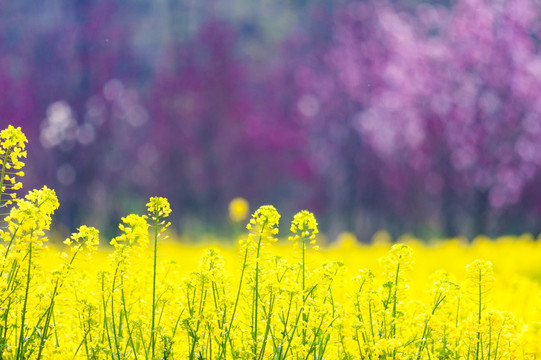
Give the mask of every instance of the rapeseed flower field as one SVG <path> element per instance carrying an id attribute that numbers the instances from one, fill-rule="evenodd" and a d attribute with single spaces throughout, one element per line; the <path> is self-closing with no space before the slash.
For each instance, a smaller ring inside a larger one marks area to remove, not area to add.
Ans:
<path id="1" fill-rule="evenodd" d="M 0 203 L 2 211 L 0 257 L 0 359 L 191 359 L 414 359 L 538 359 L 541 355 L 541 244 L 530 235 L 497 239 L 477 238 L 470 245 L 458 238 L 428 245 L 406 235 L 392 245 L 385 233 L 376 234 L 373 246 L 360 246 L 350 234 L 343 234 L 335 244 L 322 247 L 317 221 L 312 213 L 302 210 L 293 217 L 289 234 L 277 233 L 281 216 L 272 205 L 262 206 L 254 212 L 235 246 L 207 246 L 183 245 L 167 239 L 168 218 L 171 212 L 167 198 L 150 197 L 146 214 L 129 214 L 123 218 L 116 237 L 109 241 L 110 246 L 99 248 L 101 239 L 97 229 L 83 225 L 59 247 L 47 245 L 51 217 L 59 205 L 55 192 L 47 187 L 19 196 L 24 164 L 26 138 L 19 128 L 10 127 L 0 132 Z M 236 198 L 230 207 L 231 220 L 243 222 L 249 212 L 248 203 Z"/>

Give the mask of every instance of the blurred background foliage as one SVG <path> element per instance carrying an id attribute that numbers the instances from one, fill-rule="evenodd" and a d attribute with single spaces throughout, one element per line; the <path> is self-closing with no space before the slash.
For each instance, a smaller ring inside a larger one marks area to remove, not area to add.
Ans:
<path id="1" fill-rule="evenodd" d="M 264 203 L 273 203 L 286 218 L 302 207 L 314 211 L 327 234 L 350 231 L 365 241 L 381 228 L 396 236 L 407 231 L 421 237 L 534 232 L 541 231 L 541 61 L 541 3 L 537 0 L 369 1 L 325 0 L 96 0 L 6 1 L 0 1 L 0 124 L 21 126 L 30 140 L 25 190 L 45 184 L 57 189 L 61 204 L 58 219 L 70 231 L 82 223 L 114 229 L 121 215 L 142 209 L 148 195 L 168 196 L 174 211 L 174 225 L 180 232 L 219 231 L 227 225 L 228 202 L 236 196 L 246 198 L 254 209 Z"/>

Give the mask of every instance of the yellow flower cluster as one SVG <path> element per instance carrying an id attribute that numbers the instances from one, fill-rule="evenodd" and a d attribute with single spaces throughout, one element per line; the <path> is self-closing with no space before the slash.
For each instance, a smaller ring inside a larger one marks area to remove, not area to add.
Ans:
<path id="1" fill-rule="evenodd" d="M 0 208 L 11 204 L 16 197 L 16 191 L 22 188 L 22 182 L 18 181 L 16 177 L 23 177 L 25 172 L 21 171 L 25 164 L 20 159 L 25 158 L 27 154 L 25 150 L 26 137 L 20 127 L 16 128 L 10 125 L 5 129 L 0 132 L 0 163 L 1 167 L 0 180 Z"/>
<path id="2" fill-rule="evenodd" d="M 120 234 L 111 241 L 112 247 L 98 251 L 99 231 L 83 225 L 64 242 L 72 254 L 44 246 L 51 218 L 58 205 L 54 191 L 45 187 L 17 200 L 5 220 L 7 226 L 0 234 L 4 242 L 0 246 L 0 359 L 197 359 L 220 360 L 231 359 L 284 360 L 288 359 L 387 360 L 457 359 L 482 360 L 515 359 L 533 360 L 541 358 L 541 292 L 539 264 L 541 244 L 530 237 L 506 238 L 493 242 L 481 239 L 467 247 L 457 240 L 451 240 L 438 247 L 421 245 L 409 236 L 406 242 L 392 245 L 387 242 L 367 248 L 351 242 L 313 252 L 303 251 L 302 257 L 290 247 L 277 242 L 280 215 L 274 207 L 266 205 L 256 210 L 247 226 L 249 234 L 238 249 L 203 249 L 164 242 L 160 234 L 169 225 L 164 220 L 172 213 L 167 199 L 153 196 L 148 203 L 148 215 L 129 214 L 119 226 Z M 318 232 L 316 219 L 309 211 L 301 211 L 293 217 L 290 240 L 313 243 Z"/>
<path id="3" fill-rule="evenodd" d="M 24 244 L 33 243 L 41 246 L 43 241 L 48 241 L 44 236 L 44 230 L 49 230 L 51 224 L 53 212 L 60 206 L 55 191 L 44 186 L 41 190 L 31 190 L 23 199 L 17 199 L 9 214 L 4 220 L 7 224 L 7 230 L 0 230 L 0 237 L 11 244 L 16 239 L 16 244 L 24 246 Z"/>
<path id="4" fill-rule="evenodd" d="M 77 232 L 72 234 L 72 235 L 62 243 L 70 247 L 71 251 L 76 254 L 85 248 L 88 254 L 94 254 L 97 250 L 99 243 L 99 230 L 93 227 L 89 227 L 85 225 L 79 227 Z"/>
<path id="5" fill-rule="evenodd" d="M 151 220 L 162 219 L 168 217 L 171 212 L 171 208 L 167 199 L 163 197 L 151 197 L 148 203 L 146 204 Z"/>
<path id="6" fill-rule="evenodd" d="M 287 239 L 294 241 L 300 240 L 305 247 L 305 241 L 308 240 L 312 246 L 313 244 L 316 251 L 320 248 L 314 244 L 316 244 L 315 236 L 319 233 L 317 222 L 313 213 L 305 210 L 302 210 L 294 216 L 290 229 L 292 235 Z"/>
<path id="7" fill-rule="evenodd" d="M 123 223 L 119 224 L 119 228 L 122 234 L 111 240 L 110 244 L 116 247 L 128 246 L 129 247 L 137 245 L 144 248 L 148 246 L 149 242 L 149 225 L 144 217 L 136 214 L 131 214 L 121 219 Z"/>
<path id="8" fill-rule="evenodd" d="M 276 240 L 275 236 L 278 232 L 279 221 L 281 216 L 273 205 L 263 205 L 253 215 L 246 227 L 246 229 L 250 231 L 249 237 L 256 242 L 264 241 L 267 242 L 275 242 Z"/>

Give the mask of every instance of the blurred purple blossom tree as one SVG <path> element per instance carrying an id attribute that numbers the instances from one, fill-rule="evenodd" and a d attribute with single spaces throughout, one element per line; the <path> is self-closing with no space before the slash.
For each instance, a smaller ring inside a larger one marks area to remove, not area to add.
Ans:
<path id="1" fill-rule="evenodd" d="M 526 0 L 499 2 L 480 0 L 466 0 L 456 3 L 451 10 L 438 5 L 421 4 L 414 14 L 400 12 L 388 4 L 378 2 L 376 6 L 365 3 L 351 4 L 336 26 L 336 39 L 330 52 L 335 71 L 342 77 L 341 85 L 362 110 L 352 118 L 352 125 L 382 160 L 380 175 L 388 190 L 399 190 L 394 195 L 407 200 L 402 204 L 404 216 L 420 217 L 424 222 L 429 217 L 435 203 L 440 203 L 442 221 L 449 236 L 465 230 L 461 226 L 471 218 L 474 233 L 481 233 L 493 228 L 496 232 L 509 231 L 518 217 L 522 217 L 522 226 L 539 227 L 529 219 L 540 216 L 536 208 L 523 206 L 534 199 L 525 190 L 539 179 L 541 114 L 535 94 L 541 89 L 539 38 L 541 11 L 533 1 Z M 363 39 L 363 29 L 371 20 L 377 23 L 368 39 Z M 378 76 L 375 80 L 366 74 Z"/>
<path id="2" fill-rule="evenodd" d="M 541 193 L 537 185 L 541 178 L 541 106 L 536 96 L 541 90 L 541 10 L 534 0 L 458 0 L 450 5 L 409 1 L 320 1 L 283 5 L 260 1 L 242 15 L 225 13 L 219 2 L 208 0 L 192 6 L 188 2 L 112 1 L 78 0 L 34 7 L 25 2 L 0 4 L 0 124 L 22 125 L 32 143 L 27 187 L 44 183 L 60 189 L 63 222 L 71 228 L 85 221 L 115 224 L 119 215 L 135 207 L 138 199 L 156 193 L 170 197 L 178 215 L 216 223 L 225 218 L 227 202 L 240 194 L 254 203 L 270 202 L 291 212 L 303 206 L 315 210 L 331 233 L 349 228 L 365 238 L 381 228 L 397 234 L 409 231 L 419 234 L 465 234 L 540 231 Z M 285 19 L 293 19 L 288 31 L 278 36 L 265 11 L 285 25 Z"/>

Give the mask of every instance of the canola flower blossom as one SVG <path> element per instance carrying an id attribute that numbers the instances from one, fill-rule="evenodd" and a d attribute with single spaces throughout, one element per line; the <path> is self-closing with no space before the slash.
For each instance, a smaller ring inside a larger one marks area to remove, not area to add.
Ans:
<path id="1" fill-rule="evenodd" d="M 24 176 L 23 169 L 26 164 L 20 160 L 27 157 L 27 153 L 25 149 L 27 140 L 25 135 L 22 131 L 20 127 L 15 128 L 11 124 L 5 129 L 0 132 L 0 162 L 1 166 L 0 177 L 0 209 L 9 205 L 16 199 L 17 195 L 16 191 L 22 188 L 22 182 L 16 179 Z"/>
<path id="2" fill-rule="evenodd" d="M 309 244 L 313 246 L 315 250 L 320 249 L 316 245 L 316 235 L 319 233 L 317 221 L 316 220 L 314 214 L 306 210 L 303 210 L 295 214 L 290 229 L 292 235 L 287 238 L 291 241 L 295 241 L 300 240 L 303 244 L 303 248 L 305 245 L 305 241 L 309 241 Z"/>
<path id="3" fill-rule="evenodd" d="M 167 199 L 162 197 L 151 197 L 149 201 L 146 205 L 150 216 L 152 220 L 162 219 L 167 217 L 171 214 L 171 209 L 169 203 Z"/>
<path id="4" fill-rule="evenodd" d="M 136 245 L 144 248 L 148 246 L 150 241 L 149 238 L 149 225 L 144 217 L 136 214 L 129 214 L 128 216 L 121 218 L 122 222 L 119 226 L 119 230 L 123 233 L 111 240 L 110 244 L 115 247 L 128 246 L 134 246 Z"/>
<path id="5" fill-rule="evenodd" d="M 248 201 L 245 199 L 240 197 L 236 197 L 230 201 L 228 209 L 229 211 L 229 217 L 232 222 L 237 223 L 241 222 L 245 220 L 249 214 L 250 209 Z"/>
<path id="6" fill-rule="evenodd" d="M 98 250 L 99 240 L 99 230 L 93 227 L 83 225 L 78 228 L 76 233 L 74 233 L 62 243 L 69 246 L 72 253 L 77 253 L 84 249 L 88 253 L 90 257 Z"/>
<path id="7" fill-rule="evenodd" d="M 11 244 L 15 238 L 17 244 L 22 245 L 25 243 L 35 243 L 42 246 L 43 241 L 48 241 L 44 234 L 44 230 L 49 230 L 52 220 L 52 215 L 59 206 L 55 191 L 44 186 L 41 190 L 31 190 L 23 199 L 17 199 L 9 214 L 4 220 L 7 224 L 7 230 L 0 230 L 0 237 Z"/>
<path id="8" fill-rule="evenodd" d="M 0 359 L 226 359 L 267 360 L 304 359 L 375 360 L 468 359 L 472 360 L 535 359 L 541 357 L 541 285 L 536 281 L 541 245 L 530 237 L 500 239 L 494 243 L 481 240 L 466 248 L 452 241 L 430 249 L 409 239 L 407 243 L 360 246 L 354 243 L 299 254 L 279 241 L 279 211 L 266 204 L 255 211 L 247 226 L 248 236 L 240 245 L 240 266 L 237 251 L 230 249 L 199 249 L 165 242 L 164 232 L 171 209 L 167 198 L 152 196 L 147 205 L 148 215 L 130 214 L 122 218 L 118 235 L 111 240 L 112 250 L 99 250 L 99 230 L 83 225 L 63 243 L 70 252 L 47 247 L 47 234 L 53 214 L 59 205 L 54 190 L 44 187 L 15 200 L 1 232 L 0 259 Z M 302 210 L 292 218 L 289 237 L 294 243 L 314 247 L 318 232 L 317 221 L 312 213 Z M 497 250 L 502 254 L 484 261 L 478 258 L 494 255 Z"/>
<path id="9" fill-rule="evenodd" d="M 278 228 L 280 217 L 280 215 L 274 206 L 270 205 L 263 205 L 253 215 L 246 227 L 249 232 L 249 238 L 256 242 L 274 242 L 277 240 L 275 236 L 278 234 Z"/>

